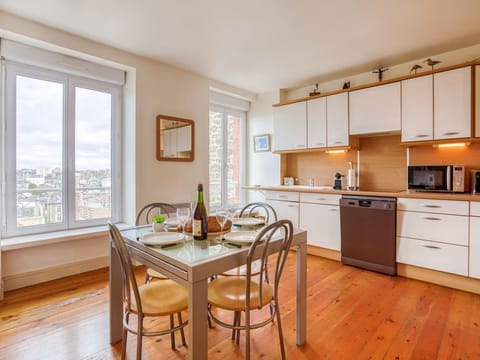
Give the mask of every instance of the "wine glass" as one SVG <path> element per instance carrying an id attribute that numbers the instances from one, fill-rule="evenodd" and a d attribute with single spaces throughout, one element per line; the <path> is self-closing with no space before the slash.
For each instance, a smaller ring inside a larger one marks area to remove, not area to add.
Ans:
<path id="1" fill-rule="evenodd" d="M 233 224 L 236 212 L 236 209 L 234 207 L 230 207 L 231 208 L 228 208 L 227 213 L 228 219 L 232 222 L 232 226 Z"/>
<path id="2" fill-rule="evenodd" d="M 190 208 L 185 208 L 177 208 L 177 220 L 182 226 L 182 231 L 185 239 L 185 227 L 187 222 L 190 218 Z"/>
<path id="3" fill-rule="evenodd" d="M 223 232 L 224 228 L 225 225 L 228 219 L 228 215 L 227 211 L 223 210 L 218 210 L 216 213 L 216 218 L 218 223 L 219 223 L 221 231 L 221 239 L 224 240 Z"/>

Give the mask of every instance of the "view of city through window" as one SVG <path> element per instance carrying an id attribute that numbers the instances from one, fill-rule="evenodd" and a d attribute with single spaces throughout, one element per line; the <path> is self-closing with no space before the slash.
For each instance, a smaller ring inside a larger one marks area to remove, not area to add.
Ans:
<path id="1" fill-rule="evenodd" d="M 75 87 L 75 122 L 64 122 L 65 84 L 63 83 L 16 75 L 16 82 L 16 223 L 17 227 L 23 227 L 66 222 L 69 201 L 73 201 L 75 214 L 69 214 L 77 221 L 111 217 L 111 94 L 79 87 Z M 75 144 L 67 143 L 68 137 L 65 127 L 75 126 Z M 66 192 L 68 183 L 74 184 L 74 190 L 70 195 Z M 69 177 L 74 177 L 73 181 L 68 181 Z"/>
<path id="2" fill-rule="evenodd" d="M 209 205 L 210 209 L 217 209 L 223 207 L 237 207 L 241 202 L 240 192 L 241 174 L 241 117 L 224 111 L 219 111 L 212 109 L 210 110 L 209 125 Z"/>

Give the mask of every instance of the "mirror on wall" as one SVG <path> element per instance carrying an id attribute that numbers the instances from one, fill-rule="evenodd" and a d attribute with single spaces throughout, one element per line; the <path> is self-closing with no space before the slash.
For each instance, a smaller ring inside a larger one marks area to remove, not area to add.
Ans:
<path id="1" fill-rule="evenodd" d="M 164 115 L 158 115 L 156 118 L 156 158 L 160 161 L 194 161 L 194 121 L 187 119 Z"/>

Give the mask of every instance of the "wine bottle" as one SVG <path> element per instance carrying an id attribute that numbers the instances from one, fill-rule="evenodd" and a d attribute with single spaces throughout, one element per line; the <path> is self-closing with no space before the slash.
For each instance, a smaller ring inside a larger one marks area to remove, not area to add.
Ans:
<path id="1" fill-rule="evenodd" d="M 197 194 L 197 202 L 193 216 L 193 226 L 192 230 L 193 232 L 193 238 L 196 240 L 206 240 L 208 236 L 208 217 L 203 198 L 203 185 L 198 183 Z"/>

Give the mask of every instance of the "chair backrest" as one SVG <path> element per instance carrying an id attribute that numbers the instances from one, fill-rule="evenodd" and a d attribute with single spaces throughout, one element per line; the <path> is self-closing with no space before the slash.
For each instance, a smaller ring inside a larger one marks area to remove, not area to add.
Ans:
<path id="1" fill-rule="evenodd" d="M 157 215 L 162 214 L 176 214 L 176 207 L 170 204 L 164 203 L 157 202 L 151 203 L 146 205 L 138 211 L 136 219 L 136 225 L 146 224 L 150 224 L 152 222 L 152 218 Z"/>
<path id="2" fill-rule="evenodd" d="M 259 261 L 261 261 L 259 279 L 270 278 L 264 274 L 268 269 L 265 265 L 268 259 L 272 244 L 276 240 L 280 241 L 279 249 L 269 257 L 272 258 L 274 254 L 277 254 L 276 262 L 274 265 L 274 281 L 273 286 L 275 299 L 277 299 L 279 283 L 293 238 L 293 223 L 289 220 L 283 219 L 266 226 L 259 232 L 250 247 L 247 255 L 246 270 L 246 299 L 250 298 L 250 293 L 252 277 L 252 262 L 254 262 L 256 256 L 260 255 Z M 265 282 L 259 281 L 259 289 L 260 299 L 259 304 L 263 304 L 262 293 L 262 288 Z M 246 301 L 246 311 L 250 311 L 250 302 Z"/>
<path id="3" fill-rule="evenodd" d="M 275 210 L 270 204 L 263 202 L 254 202 L 248 204 L 241 209 L 239 217 L 246 216 L 250 217 L 254 215 L 259 211 L 265 218 L 265 223 L 268 224 L 271 222 L 275 222 L 279 219 Z"/>
<path id="4" fill-rule="evenodd" d="M 138 289 L 138 284 L 136 280 L 134 268 L 127 247 L 117 226 L 112 223 L 113 222 L 108 221 L 110 239 L 114 249 L 119 258 L 122 275 L 123 285 L 123 296 L 124 306 L 130 311 L 132 308 L 131 294 L 133 293 L 138 313 L 141 314 L 142 310 L 140 297 Z"/>

